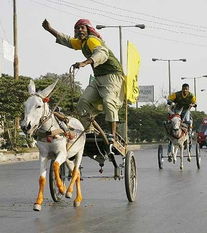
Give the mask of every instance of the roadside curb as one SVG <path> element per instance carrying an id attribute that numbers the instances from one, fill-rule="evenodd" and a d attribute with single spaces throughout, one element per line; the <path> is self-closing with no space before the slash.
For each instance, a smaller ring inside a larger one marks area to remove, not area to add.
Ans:
<path id="1" fill-rule="evenodd" d="M 14 154 L 11 153 L 11 154 L 6 153 L 2 152 L 0 152 L 0 163 L 9 162 L 27 161 L 34 160 L 38 160 L 39 158 L 39 152 L 22 153 Z"/>
<path id="2" fill-rule="evenodd" d="M 38 152 L 20 153 L 16 154 L 0 152 L 0 163 L 17 162 L 29 161 L 34 160 L 38 160 L 39 158 L 39 152 L 37 151 Z M 154 149 L 158 147 L 158 144 L 138 144 L 136 145 L 128 145 L 128 150 L 132 150 L 135 151 L 145 149 Z"/>

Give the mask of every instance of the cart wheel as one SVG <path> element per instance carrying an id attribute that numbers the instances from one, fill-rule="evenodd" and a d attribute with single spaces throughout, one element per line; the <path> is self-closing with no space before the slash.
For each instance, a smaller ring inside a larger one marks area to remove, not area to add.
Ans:
<path id="1" fill-rule="evenodd" d="M 53 170 L 53 166 L 54 160 L 51 160 L 49 174 L 49 185 L 50 191 L 52 198 L 55 202 L 59 202 L 62 198 L 64 196 L 60 193 L 59 192 L 57 185 L 56 187 L 55 175 Z M 63 163 L 60 167 L 60 177 L 63 183 L 65 183 L 65 163 Z"/>
<path id="2" fill-rule="evenodd" d="M 129 202 L 131 202 L 135 201 L 137 190 L 137 177 L 136 164 L 133 151 L 128 151 L 126 155 L 125 162 L 125 186 L 127 197 Z"/>
<path id="3" fill-rule="evenodd" d="M 162 145 L 159 145 L 158 148 L 158 163 L 159 169 L 162 169 L 163 167 L 163 149 Z"/>
<path id="4" fill-rule="evenodd" d="M 198 143 L 196 143 L 196 160 L 197 168 L 200 169 L 201 158 L 200 151 L 200 147 Z"/>

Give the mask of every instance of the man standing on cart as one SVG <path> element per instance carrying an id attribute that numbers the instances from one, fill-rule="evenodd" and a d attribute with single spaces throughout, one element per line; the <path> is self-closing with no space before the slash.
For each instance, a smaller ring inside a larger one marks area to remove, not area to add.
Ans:
<path id="1" fill-rule="evenodd" d="M 189 90 L 189 85 L 186 83 L 182 85 L 182 90 L 177 92 L 173 93 L 168 97 L 167 104 L 170 105 L 175 102 L 175 106 L 174 111 L 175 113 L 182 109 L 181 118 L 183 122 L 183 123 L 187 124 L 188 128 L 190 143 L 190 147 L 191 149 L 192 139 L 192 130 L 193 120 L 191 115 L 190 112 L 191 107 L 196 107 L 196 98 Z"/>
<path id="2" fill-rule="evenodd" d="M 57 31 L 50 26 L 49 22 L 45 19 L 42 24 L 43 28 L 56 37 L 56 42 L 60 44 L 76 50 L 81 50 L 86 59 L 81 62 L 77 62 L 72 66 L 75 68 L 85 67 L 87 65 L 91 65 L 94 73 L 94 78 L 86 88 L 77 105 L 77 110 L 82 119 L 82 123 L 87 128 L 90 122 L 89 121 L 88 115 L 92 117 L 103 111 L 105 112 L 105 120 L 110 123 L 110 130 L 113 137 L 115 137 L 117 124 L 119 120 L 118 111 L 122 106 L 124 98 L 124 75 L 122 67 L 118 60 L 114 55 L 111 50 L 107 48 L 99 33 L 95 29 L 87 19 L 81 19 L 77 21 L 74 27 L 74 37 L 71 37 Z"/>

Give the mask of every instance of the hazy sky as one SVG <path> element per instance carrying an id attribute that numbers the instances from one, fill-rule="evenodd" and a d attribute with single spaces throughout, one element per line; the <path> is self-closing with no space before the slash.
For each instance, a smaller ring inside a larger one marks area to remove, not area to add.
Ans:
<path id="1" fill-rule="evenodd" d="M 126 44 L 127 40 L 132 41 L 137 47 L 142 57 L 139 79 L 139 85 L 155 85 L 155 101 L 164 101 L 162 97 L 168 93 L 168 66 L 167 62 L 152 62 L 152 58 L 171 59 L 187 58 L 187 62 L 171 62 L 171 83 L 173 92 L 181 89 L 181 86 L 184 81 L 190 84 L 190 88 L 193 93 L 193 79 L 183 80 L 179 79 L 184 76 L 191 78 L 207 75 L 207 15 L 206 17 L 207 4 L 207 0 L 170 0 L 112 0 L 78 0 L 74 1 L 70 0 L 16 0 L 17 4 L 18 22 L 18 38 L 19 52 L 20 74 L 36 78 L 49 72 L 60 74 L 67 72 L 71 64 L 85 59 L 80 51 L 73 50 L 55 43 L 55 38 L 43 29 L 41 25 L 43 21 L 46 17 L 53 27 L 59 31 L 73 36 L 73 28 L 76 21 L 80 18 L 86 18 L 90 19 L 93 25 L 99 24 L 108 25 L 124 25 L 145 24 L 146 28 L 142 30 L 138 28 L 123 28 L 123 51 L 125 61 L 126 59 Z M 2 0 L 0 7 L 0 38 L 13 44 L 12 23 L 12 0 Z M 119 59 L 119 36 L 118 29 L 114 28 L 106 28 L 99 31 L 107 44 Z M 207 112 L 207 78 L 196 79 L 197 89 L 198 109 Z M 2 54 L 2 45 L 0 46 L 0 68 L 1 72 L 13 75 L 13 66 L 11 62 L 3 59 Z M 83 88 L 87 85 L 91 69 L 89 66 L 86 68 L 82 68 L 78 73 L 76 79 L 81 82 Z M 206 92 L 199 91 L 206 88 Z"/>

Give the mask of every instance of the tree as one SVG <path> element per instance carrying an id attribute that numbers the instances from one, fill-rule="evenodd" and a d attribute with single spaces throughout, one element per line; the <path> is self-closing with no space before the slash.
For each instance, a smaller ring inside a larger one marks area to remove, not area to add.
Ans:
<path id="1" fill-rule="evenodd" d="M 52 94 L 50 104 L 53 109 L 58 102 L 58 106 L 60 106 L 65 114 L 74 114 L 75 108 L 76 105 L 82 92 L 81 86 L 79 82 L 76 82 L 69 77 L 69 74 L 65 73 L 66 74 L 58 75 L 49 73 L 44 76 L 42 76 L 38 79 L 35 80 L 37 90 L 41 90 L 45 88 L 49 85 L 53 83 L 56 79 L 59 79 L 59 82 L 58 82 L 56 87 Z"/>
<path id="2" fill-rule="evenodd" d="M 206 112 L 200 111 L 202 112 L 198 111 L 193 111 L 191 112 L 193 119 L 193 130 L 197 131 L 203 119 L 203 118 L 207 117 L 205 113 Z"/>
<path id="3" fill-rule="evenodd" d="M 16 81 L 13 77 L 6 75 L 5 76 L 4 73 L 0 79 L 0 115 L 2 115 L 6 117 L 6 119 L 12 120 L 16 117 L 22 116 L 21 115 L 23 111 L 23 103 L 28 96 L 27 88 L 26 84 L 29 83 L 29 78 L 27 77 L 20 76 L 20 80 Z"/>
<path id="4" fill-rule="evenodd" d="M 0 114 L 1 118 L 5 121 L 6 135 L 3 136 L 7 138 L 7 144 L 9 148 L 18 146 L 19 142 L 16 139 L 16 135 L 14 125 L 14 121 L 15 117 L 21 117 L 23 113 L 24 109 L 23 103 L 25 102 L 29 95 L 28 91 L 29 77 L 20 76 L 19 80 L 16 80 L 12 77 L 4 73 L 0 79 Z M 71 83 L 68 77 L 68 74 L 59 75 L 53 74 L 48 74 L 46 75 L 34 80 L 36 84 L 37 90 L 41 90 L 45 88 L 52 83 L 53 83 L 58 77 L 59 81 L 52 95 L 51 102 L 49 103 L 53 109 L 59 102 L 59 106 L 63 109 L 62 111 L 69 114 L 73 111 L 76 104 L 81 94 L 81 88 L 78 82 Z"/>

